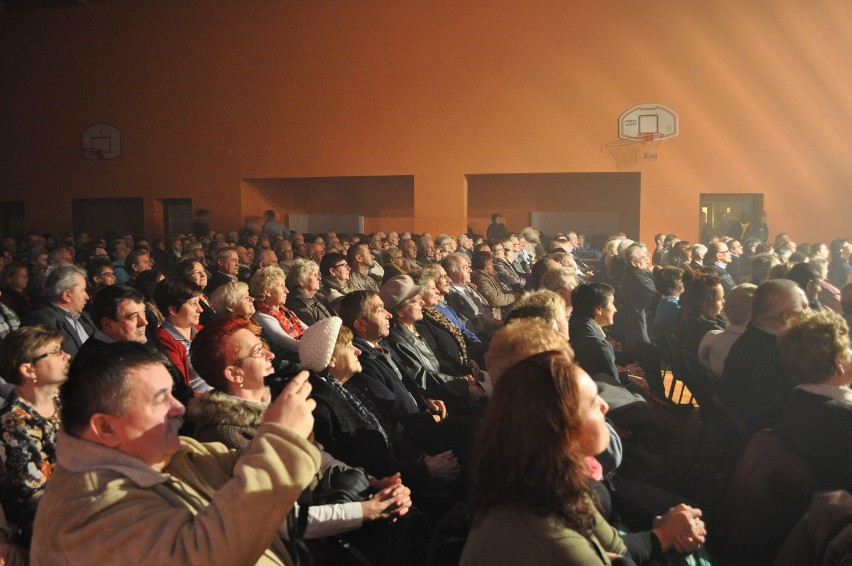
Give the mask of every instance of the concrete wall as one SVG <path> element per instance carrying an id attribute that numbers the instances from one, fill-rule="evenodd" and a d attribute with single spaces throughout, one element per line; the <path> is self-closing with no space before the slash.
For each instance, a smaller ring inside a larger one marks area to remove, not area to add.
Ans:
<path id="1" fill-rule="evenodd" d="M 413 178 L 413 190 L 394 198 L 386 215 L 380 204 L 364 207 L 365 194 L 348 184 L 333 196 L 336 208 L 368 211 L 367 228 L 460 233 L 469 225 L 483 232 L 491 209 L 503 211 L 510 228 L 521 228 L 539 195 L 495 193 L 494 201 L 470 203 L 466 175 L 616 171 L 613 158 L 600 147 L 617 136 L 616 117 L 641 102 L 666 104 L 680 114 L 681 135 L 662 143 L 656 163 L 640 159 L 639 237 L 649 242 L 656 231 L 673 232 L 695 239 L 700 193 L 764 193 L 772 232 L 784 230 L 800 241 L 825 240 L 848 231 L 847 195 L 852 163 L 848 157 L 852 127 L 851 3 L 847 1 L 754 0 L 566 1 L 562 0 L 433 2 L 234 0 L 123 0 L 38 12 L 0 15 L 0 201 L 25 201 L 28 228 L 58 232 L 71 228 L 71 198 L 144 196 L 147 230 L 163 227 L 157 199 L 190 197 L 195 207 L 211 209 L 211 226 L 228 230 L 269 205 L 295 208 L 293 195 L 276 190 L 276 179 L 378 177 Z M 81 131 L 101 121 L 122 129 L 122 156 L 90 165 L 79 154 Z M 308 197 L 297 202 L 309 212 L 327 197 Z"/>

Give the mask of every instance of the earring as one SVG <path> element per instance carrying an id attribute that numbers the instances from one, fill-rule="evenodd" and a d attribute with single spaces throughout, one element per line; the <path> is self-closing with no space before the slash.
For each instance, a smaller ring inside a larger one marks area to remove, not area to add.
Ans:
<path id="1" fill-rule="evenodd" d="M 243 388 L 243 384 L 241 381 L 239 384 L 239 388 L 243 389 L 241 388 Z"/>

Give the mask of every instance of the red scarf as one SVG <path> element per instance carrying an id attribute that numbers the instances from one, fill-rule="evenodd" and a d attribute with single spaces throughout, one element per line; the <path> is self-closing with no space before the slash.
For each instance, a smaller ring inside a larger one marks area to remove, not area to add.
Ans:
<path id="1" fill-rule="evenodd" d="M 257 312 L 274 317 L 279 323 L 284 332 L 296 340 L 300 339 L 304 332 L 298 317 L 283 305 L 278 309 L 274 309 L 264 302 L 260 302 L 256 304 Z"/>

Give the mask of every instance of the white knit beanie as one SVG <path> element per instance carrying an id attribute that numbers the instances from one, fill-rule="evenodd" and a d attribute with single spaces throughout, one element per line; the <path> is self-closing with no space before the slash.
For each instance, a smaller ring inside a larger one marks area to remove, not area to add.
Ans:
<path id="1" fill-rule="evenodd" d="M 342 319 L 338 317 L 330 317 L 319 321 L 310 326 L 304 333 L 299 341 L 299 352 L 300 364 L 306 369 L 316 372 L 320 372 L 326 369 L 329 365 L 337 338 L 342 324 Z"/>

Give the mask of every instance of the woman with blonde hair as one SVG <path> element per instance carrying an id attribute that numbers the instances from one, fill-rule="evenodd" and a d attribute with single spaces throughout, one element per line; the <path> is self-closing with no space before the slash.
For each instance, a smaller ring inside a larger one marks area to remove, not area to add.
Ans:
<path id="1" fill-rule="evenodd" d="M 250 284 L 250 291 L 255 300 L 256 313 L 252 316 L 254 321 L 261 325 L 271 341 L 292 353 L 298 352 L 298 342 L 307 327 L 296 315 L 285 306 L 286 300 L 289 292 L 286 286 L 286 277 L 283 271 L 278 267 L 270 266 L 259 269 L 252 278 Z"/>

